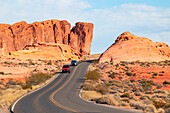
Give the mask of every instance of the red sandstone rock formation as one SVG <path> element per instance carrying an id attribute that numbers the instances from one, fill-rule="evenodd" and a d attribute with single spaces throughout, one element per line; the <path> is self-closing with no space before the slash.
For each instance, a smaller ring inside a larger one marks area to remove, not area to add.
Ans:
<path id="1" fill-rule="evenodd" d="M 90 49 L 93 36 L 93 24 L 91 23 L 85 23 L 79 22 L 75 24 L 77 25 L 73 27 L 71 31 L 70 38 L 70 46 L 79 51 L 81 51 L 79 52 L 85 55 L 89 55 L 90 53 Z"/>
<path id="2" fill-rule="evenodd" d="M 170 49 L 167 44 L 166 44 L 162 42 L 158 42 L 156 43 L 151 40 L 147 38 L 142 37 L 138 37 L 134 35 L 129 32 L 124 32 L 116 39 L 115 43 L 110 46 L 100 57 L 99 60 L 99 62 L 103 62 L 107 61 L 111 62 L 128 61 L 137 61 L 135 60 L 144 61 L 155 61 L 170 60 Z"/>
<path id="3" fill-rule="evenodd" d="M 37 44 L 41 42 L 50 43 L 62 44 L 69 45 L 77 50 L 83 55 L 90 54 L 91 40 L 92 42 L 93 32 L 93 24 L 89 23 L 85 23 L 81 22 L 76 23 L 76 25 L 71 31 L 71 24 L 64 20 L 65 21 L 53 20 L 46 20 L 48 21 L 39 22 L 35 22 L 31 24 L 28 24 L 24 21 L 16 23 L 12 25 L 4 24 L 0 24 L 0 54 L 4 54 L 9 52 L 12 51 L 22 50 L 26 47 L 25 46 L 33 44 Z"/>

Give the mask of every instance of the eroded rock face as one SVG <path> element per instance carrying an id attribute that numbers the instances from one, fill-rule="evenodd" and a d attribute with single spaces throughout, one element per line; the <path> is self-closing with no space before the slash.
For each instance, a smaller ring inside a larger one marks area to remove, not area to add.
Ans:
<path id="1" fill-rule="evenodd" d="M 100 62 L 107 62 L 105 61 L 111 62 L 128 61 L 138 61 L 136 60 L 143 61 L 155 61 L 170 60 L 170 49 L 167 44 L 166 44 L 162 42 L 158 42 L 156 43 L 149 39 L 144 37 L 139 37 L 134 35 L 129 32 L 124 32 L 117 38 L 114 44 L 113 44 L 100 56 L 99 61 Z"/>
<path id="2" fill-rule="evenodd" d="M 76 25 L 71 31 L 71 24 L 64 20 L 65 21 L 53 20 L 46 20 L 48 21 L 39 22 L 35 22 L 31 24 L 28 24 L 24 21 L 16 23 L 12 25 L 4 24 L 0 24 L 0 53 L 3 54 L 7 53 L 11 51 L 15 51 L 22 50 L 28 45 L 37 44 L 43 42 L 48 43 L 52 43 L 69 45 L 77 50 L 83 55 L 90 54 L 91 40 L 92 42 L 93 34 L 93 24 L 80 22 L 76 23 Z"/>
<path id="3" fill-rule="evenodd" d="M 90 53 L 90 49 L 93 36 L 93 24 L 91 23 L 87 23 L 79 22 L 75 24 L 77 25 L 73 27 L 70 34 L 70 46 L 72 47 L 84 55 L 89 55 Z"/>

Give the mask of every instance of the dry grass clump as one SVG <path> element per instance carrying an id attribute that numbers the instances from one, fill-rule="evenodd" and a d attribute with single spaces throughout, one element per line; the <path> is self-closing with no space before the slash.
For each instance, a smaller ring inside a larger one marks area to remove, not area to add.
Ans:
<path id="1" fill-rule="evenodd" d="M 26 80 L 26 84 L 33 85 L 37 85 L 41 83 L 43 83 L 47 80 L 52 77 L 52 75 L 48 73 L 36 72 L 38 73 L 32 73 L 32 75 Z"/>
<path id="2" fill-rule="evenodd" d="M 100 73 L 96 70 L 92 70 L 94 71 L 88 71 L 86 74 L 86 79 L 89 80 L 96 80 L 96 81 L 100 79 L 102 77 Z"/>
<path id="3" fill-rule="evenodd" d="M 107 94 L 109 95 L 104 95 L 95 102 L 102 104 L 106 104 L 116 106 L 119 104 L 113 97 L 114 96 Z"/>
<path id="4" fill-rule="evenodd" d="M 97 99 L 102 97 L 103 96 L 99 93 L 95 91 L 82 91 L 81 93 L 81 97 L 87 100 L 89 100 L 93 101 Z"/>
<path id="5" fill-rule="evenodd" d="M 144 108 L 147 106 L 140 101 L 136 101 L 132 100 L 130 102 L 130 106 L 133 107 L 135 107 L 135 109 L 139 109 L 144 110 Z"/>
<path id="6" fill-rule="evenodd" d="M 16 89 L 8 88 L 4 90 L 2 90 L 0 91 L 1 95 L 0 96 L 0 108 L 5 108 L 5 107 L 10 105 L 12 103 L 18 98 L 24 94 L 28 92 L 28 90 Z"/>
<path id="7" fill-rule="evenodd" d="M 165 113 L 165 110 L 161 108 L 160 107 L 157 111 L 157 113 Z"/>
<path id="8" fill-rule="evenodd" d="M 110 90 L 108 85 L 106 84 L 100 84 L 94 81 L 87 81 L 89 82 L 85 82 L 82 86 L 82 89 L 88 91 L 95 91 L 102 94 L 107 94 L 109 91 Z"/>
<path id="9" fill-rule="evenodd" d="M 5 87 L 0 89 L 0 108 L 5 108 L 7 107 L 17 99 L 23 95 L 31 91 L 32 90 L 33 90 L 42 86 L 42 82 L 44 84 L 48 79 L 52 77 L 52 75 L 40 72 L 36 72 L 38 73 L 30 73 L 32 74 L 29 78 L 28 77 L 26 81 L 20 80 L 22 81 L 17 81 L 17 82 L 12 80 L 12 79 L 7 82 L 6 84 L 1 81 Z"/>
<path id="10" fill-rule="evenodd" d="M 147 105 L 145 106 L 143 111 L 147 113 L 156 113 L 157 111 L 156 107 L 154 105 L 150 104 L 151 105 Z"/>

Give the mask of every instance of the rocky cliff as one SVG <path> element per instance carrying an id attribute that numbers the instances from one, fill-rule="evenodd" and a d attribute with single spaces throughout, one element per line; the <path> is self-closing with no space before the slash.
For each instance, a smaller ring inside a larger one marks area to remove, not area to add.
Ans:
<path id="1" fill-rule="evenodd" d="M 48 21 L 39 22 L 35 22 L 31 24 L 28 24 L 24 21 L 16 23 L 12 25 L 4 24 L 0 24 L 0 53 L 3 54 L 13 51 L 23 50 L 27 45 L 32 45 L 37 44 L 42 42 L 46 43 L 50 43 L 61 44 L 69 45 L 79 51 L 81 55 L 86 55 L 90 54 L 91 40 L 92 42 L 93 34 L 93 24 L 91 23 L 78 22 L 71 30 L 71 24 L 64 20 L 65 21 L 53 20 L 46 20 Z"/>
<path id="2" fill-rule="evenodd" d="M 158 42 L 156 43 L 149 39 L 144 37 L 139 37 L 134 35 L 129 32 L 125 32 L 118 36 L 117 38 L 114 44 L 113 44 L 100 56 L 99 61 L 100 62 L 104 62 L 106 61 L 111 62 L 128 61 L 155 61 L 170 60 L 170 49 L 167 44 L 166 44 L 162 42 Z"/>

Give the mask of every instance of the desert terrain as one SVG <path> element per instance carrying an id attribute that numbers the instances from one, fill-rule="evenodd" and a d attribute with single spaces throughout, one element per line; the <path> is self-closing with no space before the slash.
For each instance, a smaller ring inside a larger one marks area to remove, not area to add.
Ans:
<path id="1" fill-rule="evenodd" d="M 82 87 L 83 91 L 81 92 L 81 96 L 86 99 L 95 103 L 117 107 L 121 108 L 132 109 L 136 109 L 144 112 L 151 113 L 170 113 L 170 49 L 168 45 L 162 42 L 158 42 L 156 43 L 149 39 L 144 37 L 139 37 L 134 35 L 129 32 L 125 32 L 118 36 L 113 44 L 103 53 L 98 57 L 96 55 L 96 60 L 90 65 L 89 70 L 86 75 L 86 80 Z"/>
<path id="2" fill-rule="evenodd" d="M 135 36 L 129 32 L 123 32 L 105 52 L 97 54 L 90 54 L 91 43 L 93 38 L 93 24 L 91 23 L 77 22 L 71 30 L 71 25 L 67 21 L 51 20 L 41 22 L 35 22 L 31 24 L 27 24 L 26 22 L 19 22 L 12 25 L 4 24 L 0 24 L 0 78 L 0 106 L 1 112 L 9 111 L 10 105 L 17 99 L 23 95 L 28 93 L 44 85 L 56 76 L 61 71 L 64 64 L 70 64 L 71 60 L 84 61 L 90 60 L 94 62 L 89 66 L 89 70 L 86 74 L 86 82 L 81 86 L 82 90 L 80 93 L 84 99 L 100 104 L 128 109 L 134 109 L 150 113 L 165 113 L 170 111 L 170 48 L 165 42 L 154 42 L 148 38 Z"/>

